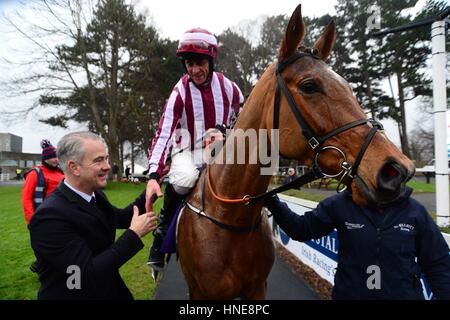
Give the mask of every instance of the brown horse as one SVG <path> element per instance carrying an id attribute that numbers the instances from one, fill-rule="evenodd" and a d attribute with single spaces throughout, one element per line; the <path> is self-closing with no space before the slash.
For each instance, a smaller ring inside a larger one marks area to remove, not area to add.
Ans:
<path id="1" fill-rule="evenodd" d="M 279 154 L 317 168 L 320 172 L 336 177 L 351 189 L 354 201 L 359 204 L 378 203 L 388 203 L 398 196 L 393 190 L 401 189 L 414 171 L 414 165 L 386 137 L 377 125 L 369 122 L 346 81 L 330 69 L 325 62 L 330 54 L 336 37 L 335 25 L 332 21 L 325 29 L 311 50 L 299 49 L 304 33 L 304 27 L 299 5 L 291 17 L 279 50 L 278 63 L 271 64 L 259 80 L 245 104 L 234 129 L 227 139 L 218 157 L 232 150 L 239 152 L 235 139 L 239 130 L 268 129 L 269 146 L 276 138 L 272 129 L 279 127 Z M 266 295 L 266 280 L 274 261 L 274 245 L 267 217 L 261 214 L 263 201 L 251 201 L 251 196 L 263 193 L 267 190 L 271 175 L 261 175 L 262 163 L 248 163 L 250 156 L 257 154 L 258 145 L 245 145 L 246 164 L 214 163 L 207 166 L 190 196 L 179 222 L 178 239 L 178 249 L 181 267 L 187 281 L 191 299 L 230 299 L 238 297 L 245 299 L 264 299 Z"/>

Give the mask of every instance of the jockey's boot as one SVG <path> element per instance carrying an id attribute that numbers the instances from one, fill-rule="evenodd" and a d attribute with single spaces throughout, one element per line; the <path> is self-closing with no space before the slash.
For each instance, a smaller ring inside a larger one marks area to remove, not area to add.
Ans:
<path id="1" fill-rule="evenodd" d="M 165 261 L 164 263 L 165 254 L 160 251 L 163 241 L 176 210 L 181 203 L 184 197 L 176 192 L 171 184 L 168 184 L 165 191 L 163 206 L 159 214 L 159 223 L 157 227 L 153 232 L 154 238 L 153 244 L 150 250 L 150 253 L 147 264 L 151 267 L 157 272 L 161 271 L 164 267 Z"/>

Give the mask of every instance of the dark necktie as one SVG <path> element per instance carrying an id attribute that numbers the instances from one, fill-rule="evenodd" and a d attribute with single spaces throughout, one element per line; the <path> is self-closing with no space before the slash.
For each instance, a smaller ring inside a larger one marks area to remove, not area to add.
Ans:
<path id="1" fill-rule="evenodd" d="M 95 207 L 96 207 L 96 201 L 95 197 L 91 197 L 91 199 L 89 203 Z"/>

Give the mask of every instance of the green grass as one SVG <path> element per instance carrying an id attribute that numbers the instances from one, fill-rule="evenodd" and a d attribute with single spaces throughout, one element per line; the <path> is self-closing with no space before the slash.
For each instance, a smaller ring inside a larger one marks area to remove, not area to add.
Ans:
<path id="1" fill-rule="evenodd" d="M 307 192 L 302 192 L 304 191 L 293 189 L 288 190 L 281 193 L 288 196 L 290 196 L 305 199 L 307 200 L 319 202 L 325 199 L 328 196 L 326 196 L 319 194 L 315 194 Z"/>
<path id="2" fill-rule="evenodd" d="M 440 231 L 446 233 L 450 234 L 450 227 L 439 227 Z"/>
<path id="3" fill-rule="evenodd" d="M 135 298 L 139 300 L 144 300 L 153 299 L 156 287 L 150 273 L 150 269 L 146 264 L 149 253 L 149 249 L 153 240 L 151 232 L 142 239 L 144 243 L 144 248 L 140 251 L 120 269 L 120 273 L 125 282 Z M 110 182 L 105 190 L 104 190 L 110 202 L 117 207 L 125 207 L 137 197 L 145 188 L 145 184 L 132 184 L 116 182 Z M 158 212 L 162 204 L 162 200 L 158 200 L 155 205 L 154 209 Z M 125 230 L 118 230 L 116 237 L 117 239 Z"/>
<path id="4" fill-rule="evenodd" d="M 0 255 L 2 259 L 0 266 L 0 300 L 25 300 L 36 299 L 38 289 L 40 284 L 37 275 L 30 271 L 29 267 L 35 258 L 29 242 L 29 234 L 23 214 L 21 202 L 21 186 L 0 187 L 0 227 Z M 142 239 L 146 246 L 120 269 L 120 274 L 136 299 L 153 299 L 156 287 L 151 277 L 149 268 L 146 264 L 150 246 L 154 237 L 150 233 Z M 111 203 L 118 207 L 124 207 L 133 201 L 145 188 L 144 184 L 135 185 L 116 182 L 110 182 L 105 190 L 107 196 Z M 155 206 L 155 210 L 159 211 L 162 201 L 158 200 Z M 124 232 L 118 229 L 117 238 Z"/>
<path id="5" fill-rule="evenodd" d="M 413 179 L 413 180 L 408 181 L 407 186 L 411 187 L 414 191 L 414 193 L 432 193 L 436 192 L 435 186 L 434 182 L 428 184 L 425 182 L 421 182 Z M 338 181 L 334 180 L 332 180 L 328 185 L 327 187 L 322 186 L 322 189 L 327 190 L 335 190 L 338 184 Z M 312 191 L 314 188 L 318 188 L 319 180 L 315 180 L 317 181 L 312 182 L 313 187 Z"/>
<path id="6" fill-rule="evenodd" d="M 323 195 L 300 191 L 300 190 L 291 189 L 281 193 L 282 194 L 299 198 L 314 201 L 319 202 L 323 200 L 327 197 Z M 435 192 L 435 184 L 430 185 L 425 183 L 417 182 L 409 182 L 408 184 L 413 188 L 415 193 L 426 192 Z M 450 233 L 450 227 L 439 227 L 441 232 Z M 436 220 L 436 212 L 431 212 L 430 214 L 435 222 Z M 307 189 L 313 192 L 314 189 Z"/>
<path id="7" fill-rule="evenodd" d="M 21 205 L 21 186 L 16 186 L 12 187 L 0 187 L 0 222 L 0 254 L 1 258 L 0 269 L 0 299 L 35 299 L 39 285 L 38 277 L 28 269 L 30 265 L 34 260 L 34 255 L 30 246 L 29 239 L 29 235 Z"/>
<path id="8" fill-rule="evenodd" d="M 413 188 L 414 192 L 415 193 L 435 193 L 436 191 L 435 187 L 435 183 L 432 183 L 428 184 L 424 182 L 414 181 L 412 180 L 407 183 L 407 186 Z"/>
<path id="9" fill-rule="evenodd" d="M 300 198 L 308 200 L 320 202 L 327 197 L 320 194 L 315 194 L 313 193 L 316 188 L 309 189 L 305 188 L 301 188 L 312 192 L 306 192 L 299 190 L 292 189 L 286 191 L 281 194 L 283 194 Z M 428 184 L 424 182 L 414 181 L 410 181 L 406 184 L 410 187 L 414 189 L 414 193 L 435 193 L 435 183 Z M 337 186 L 337 181 L 332 181 L 328 186 L 328 188 L 323 187 L 324 190 L 335 190 Z M 278 185 L 273 185 L 274 188 Z"/>

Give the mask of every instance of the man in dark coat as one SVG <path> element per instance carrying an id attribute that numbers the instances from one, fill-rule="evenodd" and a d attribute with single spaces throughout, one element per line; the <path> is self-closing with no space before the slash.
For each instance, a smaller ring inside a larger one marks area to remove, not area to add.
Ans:
<path id="1" fill-rule="evenodd" d="M 57 150 L 61 165 L 66 177 L 36 211 L 30 224 L 31 245 L 40 264 L 39 277 L 41 284 L 38 294 L 38 299 L 133 299 L 132 295 L 119 274 L 119 268 L 144 247 L 141 238 L 156 227 L 156 218 L 153 212 L 138 214 L 145 211 L 145 192 L 125 209 L 119 209 L 110 204 L 104 193 L 100 190 L 106 186 L 107 174 L 110 169 L 107 149 L 103 139 L 91 132 L 79 132 L 65 135 L 58 144 Z M 115 241 L 115 232 L 117 228 L 128 228 L 119 239 Z"/>

